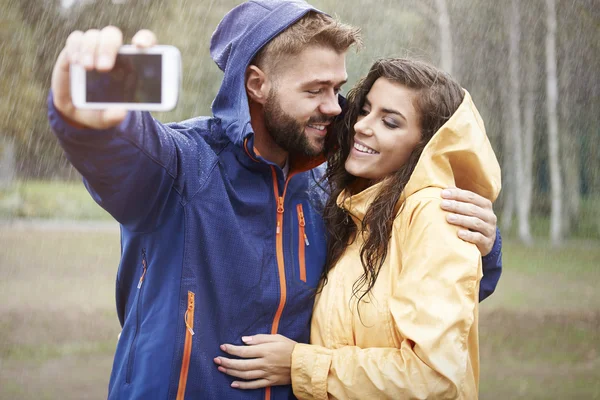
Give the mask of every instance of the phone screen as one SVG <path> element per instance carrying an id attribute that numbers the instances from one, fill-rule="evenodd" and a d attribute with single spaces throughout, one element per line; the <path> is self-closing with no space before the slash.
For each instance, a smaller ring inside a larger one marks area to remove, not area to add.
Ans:
<path id="1" fill-rule="evenodd" d="M 118 54 L 114 69 L 106 74 L 96 71 L 86 71 L 86 102 L 91 103 L 153 103 L 160 104 L 162 96 L 162 54 Z"/>

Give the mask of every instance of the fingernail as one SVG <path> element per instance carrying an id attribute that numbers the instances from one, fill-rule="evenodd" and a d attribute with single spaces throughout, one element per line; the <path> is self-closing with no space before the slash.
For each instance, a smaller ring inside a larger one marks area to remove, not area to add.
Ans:
<path id="1" fill-rule="evenodd" d="M 222 344 L 224 345 L 220 345 L 220 349 L 223 351 L 227 351 L 227 349 L 226 345 Z"/>
<path id="2" fill-rule="evenodd" d="M 240 385 L 236 382 L 232 382 L 231 385 L 231 387 L 236 388 L 240 387 L 238 386 Z"/>
<path id="3" fill-rule="evenodd" d="M 458 233 L 459 237 L 463 238 L 467 236 L 467 231 L 463 230 L 459 230 Z"/>
<path id="4" fill-rule="evenodd" d="M 221 364 L 221 360 L 217 357 L 215 357 L 214 360 L 215 363 L 219 365 Z"/>
<path id="5" fill-rule="evenodd" d="M 244 336 L 243 335 L 242 340 L 245 343 L 251 342 L 252 341 L 252 337 Z"/>
<path id="6" fill-rule="evenodd" d="M 443 200 L 441 203 L 442 207 L 449 207 L 451 206 L 451 202 L 447 200 Z"/>
<path id="7" fill-rule="evenodd" d="M 218 369 L 220 372 L 225 373 L 226 373 L 226 369 L 224 367 L 220 366 L 219 365 Z"/>
<path id="8" fill-rule="evenodd" d="M 109 57 L 105 55 L 101 55 L 98 60 L 98 67 L 106 69 L 110 67 L 111 63 L 111 61 Z"/>
<path id="9" fill-rule="evenodd" d="M 452 214 L 449 214 L 447 217 L 448 221 L 451 222 L 456 222 L 457 219 L 456 215 Z"/>
<path id="10" fill-rule="evenodd" d="M 451 191 L 449 190 L 444 190 L 441 192 L 442 196 L 451 196 Z"/>

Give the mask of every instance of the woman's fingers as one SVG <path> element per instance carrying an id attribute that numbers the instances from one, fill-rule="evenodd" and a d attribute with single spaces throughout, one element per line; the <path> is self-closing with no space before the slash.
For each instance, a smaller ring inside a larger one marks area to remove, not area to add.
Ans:
<path id="1" fill-rule="evenodd" d="M 241 358 L 257 358 L 262 356 L 263 354 L 262 350 L 257 346 L 237 346 L 229 344 L 224 344 L 220 346 L 221 350 L 229 354 L 234 355 Z"/>
<path id="2" fill-rule="evenodd" d="M 271 384 L 268 380 L 264 379 L 256 379 L 258 380 L 246 381 L 236 381 L 232 382 L 231 387 L 241 389 L 247 390 L 250 389 L 257 389 L 266 387 L 271 386 Z"/>

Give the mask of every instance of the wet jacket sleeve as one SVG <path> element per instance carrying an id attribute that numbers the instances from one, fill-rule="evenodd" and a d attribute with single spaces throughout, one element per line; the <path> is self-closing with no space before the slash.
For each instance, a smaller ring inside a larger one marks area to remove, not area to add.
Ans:
<path id="1" fill-rule="evenodd" d="M 446 223 L 438 200 L 429 199 L 412 209 L 411 222 L 408 229 L 394 228 L 394 234 L 403 235 L 402 245 L 401 265 L 389 304 L 394 323 L 392 329 L 399 342 L 396 348 L 363 348 L 348 346 L 333 349 L 297 343 L 292 354 L 292 382 L 294 393 L 299 399 L 463 399 L 473 395 L 463 393 L 463 384 L 477 379 L 469 361 L 477 359 L 477 329 L 475 324 L 478 304 L 478 281 L 481 277 L 481 256 L 476 247 L 457 238 L 457 228 Z"/>
<path id="2" fill-rule="evenodd" d="M 482 258 L 483 268 L 483 279 L 482 277 L 479 293 L 479 301 L 481 302 L 492 294 L 496 288 L 502 272 L 502 240 L 499 229 L 497 227 L 496 234 L 496 239 L 490 253 Z"/>
<path id="3" fill-rule="evenodd" d="M 96 202 L 113 216 L 120 223 L 135 231 L 151 230 L 156 225 L 160 215 L 174 189 L 174 182 L 178 174 L 178 163 L 176 139 L 173 130 L 156 121 L 148 112 L 129 112 L 125 120 L 117 127 L 105 130 L 79 129 L 66 122 L 54 106 L 51 92 L 48 98 L 48 113 L 50 124 L 69 160 L 83 177 L 85 185 Z"/>

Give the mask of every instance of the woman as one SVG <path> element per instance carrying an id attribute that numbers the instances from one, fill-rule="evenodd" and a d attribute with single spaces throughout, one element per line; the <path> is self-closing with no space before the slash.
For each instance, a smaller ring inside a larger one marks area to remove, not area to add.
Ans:
<path id="1" fill-rule="evenodd" d="M 311 331 L 311 345 L 297 343 L 278 335 L 259 335 L 242 338 L 247 347 L 222 345 L 224 351 L 250 360 L 214 359 L 221 371 L 248 381 L 235 381 L 232 386 L 244 389 L 292 383 L 295 395 L 301 399 L 408 399 L 477 398 L 479 370 L 478 353 L 478 290 L 482 274 L 480 254 L 475 245 L 457 239 L 457 228 L 445 222 L 440 205 L 442 188 L 453 185 L 475 192 L 493 201 L 500 191 L 500 169 L 484 130 L 483 123 L 469 95 L 448 75 L 425 63 L 402 59 L 384 59 L 376 62 L 367 75 L 349 94 L 349 109 L 339 135 L 339 144 L 329 158 L 327 175 L 332 195 L 325 208 L 325 218 L 330 234 L 327 267 L 320 292 L 316 298 Z"/>

